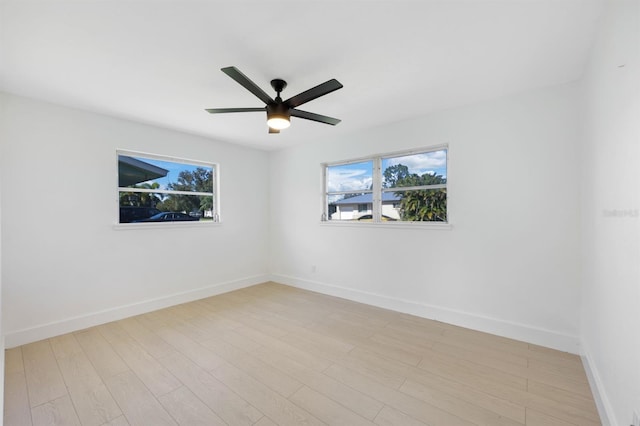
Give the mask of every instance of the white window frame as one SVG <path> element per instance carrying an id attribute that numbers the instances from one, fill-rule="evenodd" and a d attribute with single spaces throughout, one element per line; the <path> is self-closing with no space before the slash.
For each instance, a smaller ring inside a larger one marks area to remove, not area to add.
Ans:
<path id="1" fill-rule="evenodd" d="M 321 163 L 322 175 L 322 210 L 320 223 L 327 226 L 386 227 L 417 227 L 439 229 L 451 229 L 450 202 L 450 193 L 448 185 L 450 177 L 450 149 L 448 143 L 434 146 L 425 147 L 402 151 L 391 152 L 333 162 Z M 382 163 L 383 159 L 435 152 L 435 151 L 446 150 L 447 174 L 447 184 L 442 184 L 411 187 L 401 187 L 400 191 L 447 188 L 447 222 L 423 221 L 382 221 L 382 192 L 397 192 L 397 188 L 382 188 L 383 179 Z M 327 171 L 328 167 L 352 164 L 362 162 L 373 162 L 373 190 L 360 190 L 327 192 Z M 328 196 L 347 194 L 354 192 L 372 193 L 372 210 L 373 222 L 362 222 L 346 220 L 329 220 L 329 209 Z"/>
<path id="2" fill-rule="evenodd" d="M 220 224 L 222 221 L 220 213 L 220 164 L 207 161 L 188 159 L 166 155 L 134 151 L 123 149 L 116 149 L 116 174 L 115 179 L 116 185 L 115 210 L 116 214 L 114 227 L 117 229 L 172 227 L 181 226 L 208 226 Z M 195 166 L 200 166 L 212 168 L 214 180 L 213 192 L 178 191 L 174 190 L 154 189 L 122 187 L 118 185 L 119 174 L 118 169 L 119 156 L 125 156 L 151 159 Z M 212 221 L 188 221 L 184 222 L 176 221 L 174 222 L 170 221 L 159 223 L 120 223 L 120 192 L 154 193 L 199 196 L 213 196 Z"/>

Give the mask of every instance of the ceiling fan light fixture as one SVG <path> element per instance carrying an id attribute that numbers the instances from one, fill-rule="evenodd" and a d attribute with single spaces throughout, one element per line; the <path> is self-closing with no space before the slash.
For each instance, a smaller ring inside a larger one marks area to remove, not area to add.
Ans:
<path id="1" fill-rule="evenodd" d="M 289 117 L 277 115 L 273 115 L 268 118 L 267 122 L 268 126 L 269 127 L 273 129 L 280 130 L 288 128 L 290 125 L 290 121 Z"/>
<path id="2" fill-rule="evenodd" d="M 277 104 L 267 105 L 267 123 L 270 128 L 277 130 L 282 130 L 288 128 L 290 125 L 290 113 L 289 109 L 281 103 Z"/>

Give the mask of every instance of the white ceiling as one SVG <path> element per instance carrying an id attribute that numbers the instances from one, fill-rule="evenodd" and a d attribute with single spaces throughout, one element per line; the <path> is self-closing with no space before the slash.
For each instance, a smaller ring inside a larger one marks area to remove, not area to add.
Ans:
<path id="1" fill-rule="evenodd" d="M 0 0 L 0 90 L 12 93 L 269 150 L 293 145 L 302 139 L 323 138 L 423 115 L 432 111 L 475 102 L 534 88 L 574 81 L 582 75 L 601 10 L 601 0 L 554 0 L 310 1 L 203 1 L 132 1 Z M 266 117 L 261 113 L 209 115 L 204 108 L 263 106 L 262 102 L 219 70 L 233 64 L 271 95 L 275 96 L 268 82 L 275 77 L 288 81 L 284 99 L 335 77 L 345 88 L 305 104 L 302 109 L 343 119 L 336 127 L 294 118 L 291 127 L 278 135 L 267 135 Z"/>

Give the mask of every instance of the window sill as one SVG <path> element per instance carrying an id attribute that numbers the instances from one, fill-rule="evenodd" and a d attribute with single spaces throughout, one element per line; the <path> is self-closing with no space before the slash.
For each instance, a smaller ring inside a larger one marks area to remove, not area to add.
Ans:
<path id="1" fill-rule="evenodd" d="M 344 221 L 321 221 L 319 226 L 336 227 L 370 228 L 382 228 L 405 229 L 451 230 L 453 226 L 449 223 L 416 222 L 380 222 L 376 223 L 370 222 Z"/>
<path id="2" fill-rule="evenodd" d="M 113 229 L 118 231 L 125 230 L 154 229 L 177 228 L 186 228 L 209 227 L 214 227 L 221 226 L 222 222 L 205 221 L 201 222 L 197 222 L 179 222 L 157 223 L 119 223 L 113 224 Z"/>

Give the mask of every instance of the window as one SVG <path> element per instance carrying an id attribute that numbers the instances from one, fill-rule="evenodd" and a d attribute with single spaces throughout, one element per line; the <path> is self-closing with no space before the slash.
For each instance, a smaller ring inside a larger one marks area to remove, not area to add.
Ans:
<path id="1" fill-rule="evenodd" d="M 448 150 L 445 146 L 430 149 L 376 156 L 368 159 L 323 165 L 324 177 L 324 206 L 323 219 L 328 221 L 381 222 L 435 222 L 446 223 L 448 219 L 447 210 L 447 162 Z"/>
<path id="2" fill-rule="evenodd" d="M 119 223 L 180 222 L 219 222 L 218 181 L 218 166 L 214 164 L 153 155 L 119 151 L 117 155 L 118 161 L 118 189 Z"/>
<path id="3" fill-rule="evenodd" d="M 326 200 L 325 207 L 326 211 L 325 216 L 328 220 L 356 220 L 360 217 L 359 205 L 372 203 L 373 193 L 373 160 L 368 160 L 328 166 L 325 166 L 325 188 Z"/>

